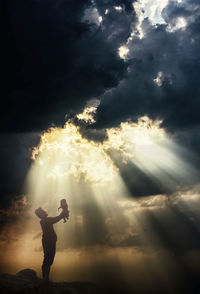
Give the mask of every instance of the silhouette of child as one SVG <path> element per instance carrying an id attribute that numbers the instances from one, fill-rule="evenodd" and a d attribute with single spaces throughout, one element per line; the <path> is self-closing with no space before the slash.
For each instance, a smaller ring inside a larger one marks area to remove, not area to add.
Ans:
<path id="1" fill-rule="evenodd" d="M 66 222 L 66 218 L 69 219 L 69 214 L 68 205 L 66 201 L 66 199 L 62 199 L 60 202 L 60 208 L 59 206 L 58 210 L 62 208 L 64 210 L 62 211 L 65 216 L 63 217 L 64 221 L 65 224 Z"/>
<path id="2" fill-rule="evenodd" d="M 46 211 L 41 208 L 39 208 L 35 210 L 35 214 L 41 219 L 40 222 L 43 234 L 42 237 L 42 244 L 44 253 L 44 257 L 42 267 L 42 271 L 43 279 L 48 280 L 49 280 L 49 275 L 51 266 L 53 263 L 56 251 L 56 246 L 57 236 L 52 225 L 58 222 L 63 218 L 66 217 L 66 214 L 63 210 L 58 216 L 54 217 L 48 217 L 48 215 Z"/>

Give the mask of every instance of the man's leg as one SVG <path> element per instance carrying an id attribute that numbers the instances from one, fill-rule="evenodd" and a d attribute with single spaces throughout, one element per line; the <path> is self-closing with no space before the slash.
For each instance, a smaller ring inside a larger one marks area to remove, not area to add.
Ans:
<path id="1" fill-rule="evenodd" d="M 48 280 L 49 280 L 49 275 L 51 266 L 48 266 L 47 264 L 46 269 L 46 275 L 45 279 Z"/>
<path id="2" fill-rule="evenodd" d="M 45 241 L 41 242 L 43 243 L 44 254 L 44 258 L 42 266 L 42 269 L 43 279 L 48 280 L 49 280 L 49 278 L 50 268 L 53 262 L 55 256 L 56 248 L 56 241 L 49 240 L 51 241 L 49 242 Z"/>
<path id="3" fill-rule="evenodd" d="M 49 280 L 50 266 L 43 264 L 42 267 L 42 271 L 43 279 L 45 280 Z"/>

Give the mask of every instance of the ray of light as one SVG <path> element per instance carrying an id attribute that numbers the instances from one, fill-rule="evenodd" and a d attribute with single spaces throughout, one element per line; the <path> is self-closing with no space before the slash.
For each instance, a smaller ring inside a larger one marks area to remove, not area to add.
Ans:
<path id="1" fill-rule="evenodd" d="M 135 253 L 128 254 L 126 258 L 135 259 L 140 256 L 141 248 L 155 248 L 162 242 L 148 223 L 141 205 L 137 206 L 139 202 L 130 197 L 130 192 L 120 172 L 120 167 L 129 163 L 134 164 L 153 181 L 163 186 L 169 185 L 170 180 L 174 186 L 197 175 L 195 169 L 182 159 L 179 153 L 183 152 L 182 148 L 173 142 L 161 127 L 161 120 L 153 121 L 147 117 L 141 117 L 137 123 L 130 121 L 124 122 L 118 127 L 106 130 L 108 138 L 103 142 L 96 142 L 82 137 L 80 127 L 75 124 L 73 120 L 68 120 L 63 128 L 51 128 L 41 136 L 41 140 L 39 146 L 33 150 L 33 163 L 28 176 L 27 183 L 28 195 L 33 210 L 40 206 L 47 209 L 50 215 L 56 214 L 60 198 L 66 198 L 70 208 L 70 221 L 65 225 L 56 224 L 56 229 L 59 235 L 58 250 L 58 256 L 67 251 L 70 255 L 69 260 L 76 260 L 76 264 L 81 263 L 82 255 L 77 254 L 78 250 L 82 251 L 93 248 L 94 255 L 92 260 L 92 252 L 88 256 L 88 267 L 94 265 L 95 256 L 100 248 L 108 248 L 101 253 L 101 258 L 108 260 L 109 253 L 118 260 L 122 270 L 128 275 L 123 247 L 131 248 Z M 38 220 L 32 218 L 27 227 L 26 242 L 20 246 L 19 257 L 23 246 L 23 260 L 29 260 L 30 251 L 34 251 L 33 257 L 41 262 L 41 239 L 33 236 L 40 231 Z M 75 118 L 86 123 L 93 123 L 96 106 L 88 106 L 82 114 L 78 114 Z M 167 253 L 159 257 L 154 265 L 157 272 L 161 271 L 163 264 L 167 264 Z M 61 269 L 63 260 L 60 256 L 57 260 L 57 267 Z M 153 265 L 149 262 L 144 265 L 147 272 Z M 69 262 L 67 271 L 70 271 L 71 262 Z M 134 172 L 131 177 L 134 179 Z M 130 264 L 135 262 L 131 260 Z M 96 261 L 99 265 L 98 258 Z"/>

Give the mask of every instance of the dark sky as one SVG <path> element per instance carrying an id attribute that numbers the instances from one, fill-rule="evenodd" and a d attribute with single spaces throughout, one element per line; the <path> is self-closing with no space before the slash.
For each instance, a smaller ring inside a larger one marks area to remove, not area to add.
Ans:
<path id="1" fill-rule="evenodd" d="M 145 216 L 149 225 L 160 238 L 163 248 L 168 250 L 180 262 L 179 256 L 189 250 L 198 250 L 200 245 L 200 229 L 199 211 L 195 202 L 191 208 L 185 207 L 183 203 L 178 207 L 176 202 L 177 188 L 185 191 L 189 189 L 199 195 L 200 157 L 200 15 L 200 0 L 169 0 L 167 5 L 161 10 L 162 1 L 149 0 L 150 6 L 140 6 L 145 1 L 115 0 L 2 0 L 1 5 L 2 32 L 1 37 L 1 73 L 0 142 L 0 206 L 3 216 L 0 221 L 0 225 L 15 222 L 18 211 L 14 217 L 4 210 L 17 196 L 19 200 L 24 193 L 24 183 L 31 164 L 31 149 L 39 143 L 40 135 L 51 126 L 63 126 L 67 117 L 72 117 L 81 110 L 92 98 L 100 101 L 95 118 L 96 122 L 89 126 L 81 125 L 80 130 L 86 138 L 101 141 L 105 139 L 105 128 L 118 127 L 121 122 L 130 121 L 136 122 L 138 118 L 145 115 L 155 120 L 162 120 L 162 126 L 177 145 L 182 147 L 179 151 L 179 155 L 187 163 L 195 169 L 195 176 L 185 181 L 173 181 L 170 188 L 156 183 L 134 163 L 121 161 L 119 153 L 110 155 L 131 195 L 142 201 L 141 206 L 157 206 L 147 201 L 149 195 L 167 194 L 164 204 L 158 204 L 160 211 L 157 215 L 148 210 Z M 98 219 L 98 208 L 94 206 L 83 209 L 86 226 L 93 236 L 98 228 L 100 237 L 106 235 L 99 222 L 99 228 L 88 215 L 88 209 Z M 141 240 L 132 232 L 123 238 L 118 245 L 126 247 L 140 244 Z M 125 58 L 120 58 L 119 49 L 123 45 L 129 50 Z M 90 245 L 98 245 L 99 239 L 92 240 Z M 153 15 L 149 12 L 153 5 L 157 5 Z M 185 240 L 185 227 L 190 233 L 186 236 L 193 236 Z"/>
<path id="2" fill-rule="evenodd" d="M 20 1 L 8 0 L 2 2 L 2 17 L 3 23 L 2 46 L 3 50 L 1 56 L 3 64 L 1 68 L 2 74 L 0 128 L 1 132 L 0 155 L 1 159 L 0 172 L 1 177 L 0 194 L 2 203 L 7 203 L 7 197 L 21 193 L 24 179 L 30 164 L 30 159 L 31 148 L 38 143 L 40 133 L 52 125 L 62 126 L 66 119 L 66 115 L 71 115 L 82 109 L 88 100 L 95 98 L 102 100 L 96 114 L 97 121 L 92 127 L 100 130 L 106 127 L 118 126 L 121 122 L 129 119 L 134 120 L 143 115 L 147 115 L 151 118 L 163 120 L 162 126 L 182 145 L 195 154 L 195 158 L 188 158 L 199 169 L 199 152 L 200 148 L 199 125 L 200 121 L 199 110 L 200 36 L 199 32 L 200 22 L 200 9 L 199 2 L 187 0 L 181 2 L 171 1 L 161 12 L 162 21 L 152 22 L 151 17 L 144 17 L 141 26 L 144 36 L 140 39 L 138 29 L 138 16 L 131 1 L 127 0 L 74 1 L 68 0 L 46 0 L 40 1 L 32 0 Z M 129 50 L 126 60 L 119 57 L 118 47 L 126 45 Z M 159 189 L 151 188 L 150 194 L 159 193 Z M 134 35 L 132 40 L 127 41 L 133 31 Z M 138 191 L 138 195 L 149 194 Z M 180 20 L 184 21 L 183 26 L 179 25 Z M 122 7 L 118 11 L 115 7 Z M 155 82 L 156 77 L 159 81 Z"/>

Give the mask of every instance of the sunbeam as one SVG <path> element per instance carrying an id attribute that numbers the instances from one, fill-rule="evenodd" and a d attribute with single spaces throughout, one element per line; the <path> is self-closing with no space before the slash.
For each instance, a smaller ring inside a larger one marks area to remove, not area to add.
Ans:
<path id="1" fill-rule="evenodd" d="M 164 195 L 166 191 L 175 191 L 177 186 L 179 189 L 183 180 L 189 183 L 197 176 L 196 170 L 187 162 L 182 159 L 181 152 L 186 152 L 172 140 L 161 126 L 161 121 L 154 121 L 146 117 L 141 117 L 137 123 L 130 121 L 124 122 L 117 128 L 106 129 L 106 139 L 102 142 L 86 139 L 81 132 L 80 122 L 84 122 L 84 127 L 94 122 L 97 105 L 84 109 L 82 114 L 76 115 L 75 119 L 68 120 L 63 128 L 50 128 L 41 137 L 40 144 L 32 151 L 33 162 L 27 178 L 27 193 L 33 209 L 40 206 L 48 210 L 49 215 L 55 215 L 61 198 L 66 198 L 69 206 L 70 218 L 67 224 L 56 225 L 56 229 L 59 235 L 58 254 L 55 265 L 59 273 L 63 267 L 63 262 L 66 258 L 66 270 L 71 278 L 75 276 L 75 268 L 81 264 L 83 259 L 87 273 L 82 278 L 95 276 L 93 269 L 96 264 L 97 270 L 102 267 L 102 262 L 108 263 L 108 267 L 113 267 L 112 259 L 118 262 L 118 271 L 122 271 L 121 276 L 128 283 L 129 269 L 135 266 L 144 255 L 141 250 L 151 252 L 163 244 L 163 240 L 154 229 L 157 217 L 156 209 L 150 214 L 143 209 L 154 207 L 162 208 L 162 202 L 168 209 L 168 213 L 173 221 L 177 219 L 169 204 L 169 199 Z M 22 260 L 29 260 L 30 249 L 33 253 L 32 257 L 38 269 L 41 252 L 40 238 L 35 236 L 39 229 L 36 219 L 26 223 L 28 233 L 24 237 L 26 241 L 22 244 L 23 250 Z M 145 271 L 141 262 L 139 267 L 147 273 L 150 269 L 165 277 L 164 272 L 168 270 L 174 262 L 168 253 L 164 252 L 156 256 L 152 255 L 154 267 L 150 258 L 145 264 Z M 137 185 L 145 189 L 149 184 L 153 185 L 156 195 L 161 190 L 161 195 L 152 196 L 146 200 L 137 200 Z M 126 168 L 130 176 L 126 177 Z M 142 178 L 138 177 L 138 169 Z M 166 264 L 165 271 L 162 264 Z"/>
<path id="2" fill-rule="evenodd" d="M 106 287 L 101 293 L 118 294 L 172 294 L 200 292 L 200 184 L 200 117 L 199 113 L 200 33 L 200 6 L 197 0 L 86 0 L 19 1 L 3 1 L 5 32 L 2 36 L 3 52 L 3 73 L 0 134 L 0 290 L 8 278 L 7 274 L 18 283 L 16 272 L 37 274 L 38 292 L 52 291 L 56 284 L 60 290 L 63 285 L 71 287 L 74 280 L 78 288 L 74 288 L 78 294 L 87 283 Z M 50 281 L 46 287 L 43 282 L 41 278 Z"/>

